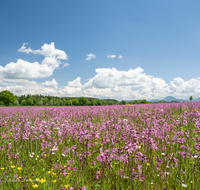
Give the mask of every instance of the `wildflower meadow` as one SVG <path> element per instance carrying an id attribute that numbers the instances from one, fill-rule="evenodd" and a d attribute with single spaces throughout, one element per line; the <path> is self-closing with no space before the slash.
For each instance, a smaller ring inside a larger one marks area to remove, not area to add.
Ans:
<path id="1" fill-rule="evenodd" d="M 48 190 L 73 190 L 77 189 L 84 190 L 176 190 L 184 189 L 193 190 L 200 190 L 200 102 L 174 103 L 134 105 L 94 106 L 70 107 L 0 107 L 0 188 L 11 190 L 33 189 Z"/>

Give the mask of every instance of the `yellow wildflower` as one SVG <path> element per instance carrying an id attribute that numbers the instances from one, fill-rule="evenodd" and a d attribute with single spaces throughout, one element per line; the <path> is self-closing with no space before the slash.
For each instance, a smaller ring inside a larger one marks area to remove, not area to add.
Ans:
<path id="1" fill-rule="evenodd" d="M 29 177 L 29 181 L 32 181 L 31 177 L 30 179 Z"/>
<path id="2" fill-rule="evenodd" d="M 69 188 L 70 187 L 69 183 L 68 185 L 65 185 L 65 188 Z"/>
<path id="3" fill-rule="evenodd" d="M 36 178 L 36 181 L 40 181 L 40 179 L 38 178 Z"/>
<path id="4" fill-rule="evenodd" d="M 55 175 L 57 174 L 52 172 L 53 175 Z"/>
<path id="5" fill-rule="evenodd" d="M 45 158 L 47 155 L 48 154 L 44 154 Z"/>
<path id="6" fill-rule="evenodd" d="M 1 168 L 1 170 L 4 170 L 6 168 Z"/>
<path id="7" fill-rule="evenodd" d="M 150 163 L 147 163 L 147 166 L 150 166 Z"/>
<path id="8" fill-rule="evenodd" d="M 50 174 L 51 174 L 51 171 L 46 172 Z"/>
<path id="9" fill-rule="evenodd" d="M 43 183 L 47 180 L 45 179 L 41 179 L 40 182 Z"/>
<path id="10" fill-rule="evenodd" d="M 12 164 L 12 162 L 9 163 Z"/>
<path id="11" fill-rule="evenodd" d="M 16 167 L 14 165 L 10 165 L 12 166 L 10 167 L 14 169 Z"/>
<path id="12" fill-rule="evenodd" d="M 58 180 L 53 180 L 53 183 L 56 183 L 57 181 Z"/>
<path id="13" fill-rule="evenodd" d="M 22 168 L 23 167 L 18 167 L 16 168 L 20 171 Z"/>
<path id="14" fill-rule="evenodd" d="M 36 185 L 31 185 L 35 188 L 36 188 L 40 185 L 34 184 Z"/>

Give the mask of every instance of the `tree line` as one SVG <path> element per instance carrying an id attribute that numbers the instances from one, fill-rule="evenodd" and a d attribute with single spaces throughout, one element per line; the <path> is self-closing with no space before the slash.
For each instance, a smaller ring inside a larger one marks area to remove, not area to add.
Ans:
<path id="1" fill-rule="evenodd" d="M 115 105 L 136 104 L 145 104 L 164 103 L 168 103 L 165 101 L 153 102 L 149 102 L 145 99 L 126 102 L 125 100 L 120 101 L 113 99 L 99 99 L 95 98 L 77 97 L 61 97 L 51 96 L 49 95 L 47 96 L 39 94 L 33 95 L 30 94 L 26 95 L 17 96 L 7 90 L 0 92 L 0 106 L 90 106 L 111 105 Z M 194 99 L 192 98 L 194 97 L 190 96 L 190 100 Z M 170 101 L 173 102 L 179 102 L 177 101 Z"/>

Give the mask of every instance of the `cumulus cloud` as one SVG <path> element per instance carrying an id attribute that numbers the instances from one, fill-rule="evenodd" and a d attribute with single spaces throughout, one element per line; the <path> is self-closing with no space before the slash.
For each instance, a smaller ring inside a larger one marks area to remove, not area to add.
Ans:
<path id="1" fill-rule="evenodd" d="M 109 55 L 108 53 L 107 58 L 115 58 L 117 56 L 115 55 Z"/>
<path id="2" fill-rule="evenodd" d="M 29 47 L 27 49 L 25 45 L 28 43 L 24 43 L 21 48 L 18 49 L 19 52 L 24 52 L 28 54 L 30 53 L 43 55 L 45 58 L 43 59 L 41 65 L 37 62 L 30 63 L 30 62 L 22 60 L 23 59 L 18 59 L 16 63 L 13 62 L 9 63 L 4 67 L 0 66 L 0 73 L 4 78 L 17 79 L 35 79 L 39 78 L 48 77 L 52 75 L 54 70 L 59 67 L 60 64 L 62 64 L 60 60 L 67 60 L 68 58 L 67 54 L 63 51 L 55 48 L 55 46 L 53 42 L 50 44 L 45 44 L 41 47 L 42 48 L 37 50 L 33 50 Z M 67 63 L 65 63 L 64 66 L 67 66 Z"/>
<path id="3" fill-rule="evenodd" d="M 121 55 L 119 55 L 118 58 L 123 58 L 123 56 Z"/>
<path id="4" fill-rule="evenodd" d="M 132 100 L 137 99 L 148 99 L 146 100 L 155 99 L 161 99 L 169 95 L 173 96 L 177 98 L 188 99 L 189 95 L 198 96 L 200 92 L 200 78 L 195 79 L 191 79 L 185 82 L 182 78 L 178 77 L 173 80 L 170 85 L 166 84 L 164 80 L 161 78 L 154 77 L 146 74 L 142 68 L 138 67 L 127 71 L 119 71 L 114 68 L 98 68 L 95 70 L 97 74 L 93 77 L 88 80 L 85 84 L 81 84 L 81 78 L 77 77 L 74 81 L 68 82 L 68 85 L 63 88 L 59 90 L 59 94 L 63 96 L 83 96 L 87 97 L 108 98 Z"/>
<path id="5" fill-rule="evenodd" d="M 52 87 L 57 88 L 58 84 L 54 78 L 50 81 L 45 81 L 43 84 L 47 86 L 54 86 Z"/>
<path id="6" fill-rule="evenodd" d="M 92 58 L 96 58 L 96 55 L 91 53 L 90 54 L 86 54 L 87 58 L 84 60 L 91 60 Z"/>
<path id="7" fill-rule="evenodd" d="M 41 49 L 36 50 L 32 50 L 30 47 L 28 48 L 27 49 L 25 45 L 29 43 L 24 43 L 21 48 L 18 49 L 19 52 L 24 52 L 28 54 L 30 53 L 43 55 L 45 57 L 56 57 L 58 59 L 67 60 L 68 58 L 67 54 L 62 50 L 56 49 L 54 43 L 53 41 L 51 44 L 47 44 L 45 43 L 41 48 Z"/>
<path id="8" fill-rule="evenodd" d="M 43 64 L 40 65 L 38 62 L 34 62 L 32 63 L 25 61 L 21 59 L 18 59 L 16 63 L 12 62 L 8 64 L 4 67 L 0 66 L 0 72 L 4 78 L 17 79 L 35 79 L 39 78 L 48 77 L 52 75 L 54 69 L 50 66 Z"/>
<path id="9" fill-rule="evenodd" d="M 0 87 L 0 91 L 6 90 L 11 91 L 14 95 L 23 93 L 24 89 L 24 87 L 19 85 L 16 85 L 12 86 Z"/>
<path id="10" fill-rule="evenodd" d="M 153 98 L 155 94 L 157 98 L 160 97 L 171 92 L 169 85 L 166 84 L 164 80 L 147 75 L 144 73 L 142 68 L 139 67 L 135 69 L 131 69 L 127 71 L 119 71 L 114 68 L 99 68 L 95 70 L 97 74 L 92 78 L 89 79 L 86 83 L 82 85 L 80 81 L 82 79 L 79 77 L 73 81 L 69 82 L 67 86 L 63 89 L 60 89 L 59 93 L 63 95 L 68 95 L 73 93 L 85 96 L 102 97 L 112 98 L 119 99 L 128 99 L 143 98 L 147 99 Z"/>

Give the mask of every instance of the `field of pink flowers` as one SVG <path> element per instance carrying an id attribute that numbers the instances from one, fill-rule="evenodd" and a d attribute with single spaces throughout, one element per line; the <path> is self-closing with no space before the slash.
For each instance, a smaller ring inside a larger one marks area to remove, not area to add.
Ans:
<path id="1" fill-rule="evenodd" d="M 200 189 L 200 102 L 192 103 L 173 103 L 138 105 L 128 105 L 80 107 L 18 107 L 0 108 L 0 189 L 17 190 L 25 189 L 30 190 L 34 189 L 49 190 L 69 189 L 94 190 L 131 190 L 135 189 L 148 190 L 178 190 L 183 189 L 196 190 Z"/>

